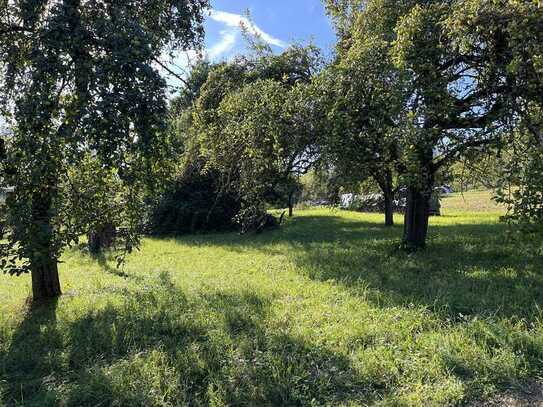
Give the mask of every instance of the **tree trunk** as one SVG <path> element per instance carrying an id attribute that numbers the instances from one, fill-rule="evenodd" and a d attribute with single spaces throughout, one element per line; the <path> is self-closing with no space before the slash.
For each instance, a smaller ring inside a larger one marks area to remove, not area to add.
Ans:
<path id="1" fill-rule="evenodd" d="M 429 212 L 430 198 L 431 198 L 434 184 L 434 178 L 437 168 L 434 167 L 433 160 L 433 147 L 436 143 L 428 142 L 421 146 L 418 152 L 419 175 L 417 185 L 408 185 L 407 205 L 404 220 L 404 226 L 403 245 L 406 250 L 415 250 L 425 248 L 428 229 Z"/>
<path id="2" fill-rule="evenodd" d="M 32 201 L 32 229 L 33 249 L 34 255 L 30 258 L 33 298 L 34 302 L 55 298 L 61 295 L 61 291 L 58 270 L 58 263 L 53 253 L 51 215 L 50 215 L 52 199 L 52 194 L 50 190 L 46 189 L 38 193 L 34 194 Z"/>
<path id="3" fill-rule="evenodd" d="M 419 190 L 419 188 L 412 187 L 408 188 L 407 206 L 405 214 L 403 244 L 408 249 L 417 249 L 425 247 L 428 228 L 429 208 L 429 201 L 430 197 L 428 192 Z"/>
<path id="4" fill-rule="evenodd" d="M 289 217 L 292 217 L 293 215 L 293 209 L 294 203 L 293 201 L 294 193 L 292 192 L 289 193 L 288 204 L 288 213 Z"/>
<path id="5" fill-rule="evenodd" d="M 100 226 L 93 230 L 88 233 L 88 244 L 90 253 L 96 255 L 102 252 L 103 249 L 107 249 L 111 248 L 114 244 L 115 239 L 116 235 L 116 227 L 111 223 L 107 223 Z"/>
<path id="6" fill-rule="evenodd" d="M 393 201 L 394 197 L 393 186 L 393 177 L 391 171 L 387 169 L 385 176 L 385 187 L 383 191 L 384 192 L 385 206 L 385 226 L 394 226 Z"/>
<path id="7" fill-rule="evenodd" d="M 394 226 L 394 213 L 393 202 L 394 198 L 393 185 L 393 177 L 391 171 L 387 170 L 383 174 L 379 175 L 374 175 L 374 179 L 379 186 L 383 194 L 384 200 L 385 226 Z"/>
<path id="8" fill-rule="evenodd" d="M 36 302 L 55 298 L 61 295 L 61 291 L 59 278 L 57 260 L 51 260 L 50 262 L 39 264 L 33 264 L 31 268 L 32 281 L 33 301 Z"/>
<path id="9" fill-rule="evenodd" d="M 390 189 L 390 191 L 386 191 L 384 194 L 385 216 L 385 226 L 394 226 L 393 197 L 393 193 Z"/>

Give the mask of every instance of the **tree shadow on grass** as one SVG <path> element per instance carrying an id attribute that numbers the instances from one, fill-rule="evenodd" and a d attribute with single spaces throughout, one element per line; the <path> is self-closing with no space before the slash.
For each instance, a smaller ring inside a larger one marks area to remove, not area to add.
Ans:
<path id="1" fill-rule="evenodd" d="M 328 242 L 313 244 L 302 243 L 290 250 L 290 259 L 313 279 L 324 281 L 334 280 L 348 287 L 362 286 L 371 288 L 374 299 L 379 305 L 404 306 L 410 304 L 422 305 L 450 319 L 456 318 L 459 314 L 466 315 L 509 317 L 531 320 L 541 317 L 538 308 L 543 305 L 543 259 L 536 253 L 514 241 L 508 241 L 506 229 L 501 225 L 469 225 L 437 226 L 433 228 L 428 249 L 414 254 L 408 254 L 396 249 L 396 239 L 390 239 L 387 231 L 380 235 L 374 232 L 370 235 L 360 232 L 361 225 L 353 225 L 353 229 L 344 228 L 346 239 L 338 239 L 339 244 Z"/>
<path id="2" fill-rule="evenodd" d="M 104 253 L 103 252 L 96 254 L 90 254 L 91 258 L 98 264 L 103 271 L 107 273 L 121 278 L 135 280 L 141 282 L 144 278 L 133 274 L 128 274 L 123 270 L 122 265 L 119 267 L 115 267 L 110 264 L 111 261 L 116 262 L 116 261 L 112 253 Z"/>
<path id="3" fill-rule="evenodd" d="M 58 303 L 58 299 L 37 305 L 33 305 L 29 299 L 25 307 L 23 320 L 12 335 L 10 345 L 5 353 L 0 353 L 0 377 L 6 381 L 7 386 L 4 390 L 7 406 L 12 401 L 14 405 L 16 400 L 10 400 L 9 394 L 17 392 L 21 404 L 41 406 L 55 405 L 55 397 L 47 387 L 47 383 L 53 373 L 59 369 L 60 363 L 59 355 L 62 347 L 62 336 L 57 326 L 56 310 Z M 25 394 L 32 394 L 40 399 L 40 403 L 25 403 Z"/>
<path id="4" fill-rule="evenodd" d="M 431 311 L 431 321 L 438 321 L 438 325 L 429 325 L 427 338 L 456 338 L 460 336 L 464 345 L 444 344 L 437 347 L 442 349 L 441 360 L 445 369 L 466 383 L 466 398 L 479 397 L 489 382 L 498 389 L 519 383 L 521 372 L 504 361 L 498 361 L 500 355 L 514 355 L 511 360 L 524 364 L 525 374 L 541 371 L 543 354 L 538 334 L 541 324 L 543 301 L 543 258 L 540 251 L 542 240 L 522 241 L 511 239 L 506 225 L 489 223 L 475 224 L 439 224 L 431 226 L 428 250 L 410 254 L 397 250 L 402 231 L 401 227 L 387 228 L 376 223 L 331 216 L 303 216 L 283 229 L 264 236 L 241 237 L 231 236 L 214 236 L 206 240 L 180 239 L 179 244 L 216 246 L 240 253 L 258 252 L 271 256 L 286 256 L 300 273 L 316 281 L 333 282 L 373 305 L 378 316 L 383 317 L 379 309 L 402 309 L 408 313 L 415 307 Z M 477 348 L 476 352 L 485 361 L 471 360 L 469 347 Z M 396 334 L 396 327 L 389 326 Z M 361 344 L 368 338 L 362 337 Z"/>
<path id="5" fill-rule="evenodd" d="M 5 404 L 46 405 L 208 405 L 213 403 L 231 405 L 333 405 L 353 403 L 369 404 L 394 392 L 395 381 L 382 387 L 360 374 L 347 356 L 324 346 L 291 335 L 270 315 L 273 299 L 246 291 L 213 292 L 184 295 L 164 272 L 157 283 L 111 296 L 111 302 L 93 309 L 69 311 L 61 318 L 55 317 L 55 307 L 28 312 L 11 337 L 4 338 L 9 345 L 0 348 L 0 382 L 5 382 L 3 399 Z M 541 304 L 541 259 L 503 238 L 503 225 L 458 225 L 433 227 L 429 251 L 409 255 L 395 250 L 401 228 L 387 229 L 378 224 L 331 217 L 301 217 L 284 229 L 260 236 L 213 235 L 179 240 L 181 244 L 222 246 L 234 251 L 257 250 L 269 255 L 286 254 L 301 272 L 318 281 L 332 280 L 356 294 L 369 286 L 368 300 L 381 307 L 421 305 L 452 321 L 461 314 L 534 319 L 537 311 L 533 304 Z M 445 363 L 458 378 L 466 376 L 459 368 L 464 359 L 455 353 Z M 542 359 L 538 349 L 533 349 L 534 358 Z M 533 367 L 536 363 L 528 359 L 526 363 Z"/>
<path id="6" fill-rule="evenodd" d="M 378 391 L 362 380 L 351 366 L 348 358 L 321 346 L 316 346 L 269 327 L 266 323 L 271 299 L 247 292 L 216 292 L 188 297 L 163 274 L 160 283 L 131 293 L 119 302 L 115 301 L 72 319 L 56 320 L 54 308 L 29 312 L 14 333 L 6 352 L 0 353 L 1 377 L 7 384 L 3 401 L 8 405 L 22 404 L 39 406 L 56 405 L 208 405 L 214 403 L 229 405 L 284 405 L 333 404 L 370 400 Z"/>
<path id="7" fill-rule="evenodd" d="M 540 309 L 543 305 L 543 255 L 531 247 L 509 238 L 507 226 L 500 224 L 475 224 L 431 225 L 428 249 L 410 255 L 398 249 L 402 227 L 387 228 L 378 223 L 329 216 L 301 216 L 281 230 L 256 236 L 215 235 L 206 237 L 186 237 L 178 240 L 179 244 L 201 246 L 220 246 L 232 251 L 243 252 L 254 250 L 270 255 L 286 255 L 297 268 L 314 280 L 325 281 L 333 280 L 349 288 L 370 288 L 368 299 L 381 306 L 422 305 L 449 320 L 468 315 L 510 317 L 532 321 L 541 317 Z"/>

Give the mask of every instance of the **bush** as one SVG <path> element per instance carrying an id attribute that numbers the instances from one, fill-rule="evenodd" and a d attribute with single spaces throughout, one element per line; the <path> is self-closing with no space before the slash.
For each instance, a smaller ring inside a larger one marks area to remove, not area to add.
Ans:
<path id="1" fill-rule="evenodd" d="M 241 208 L 241 202 L 239 197 L 236 193 L 220 191 L 219 174 L 213 171 L 205 172 L 196 167 L 185 172 L 162 197 L 152 212 L 150 230 L 153 235 L 178 235 L 190 233 L 233 230 L 237 228 L 234 218 L 239 212 Z"/>

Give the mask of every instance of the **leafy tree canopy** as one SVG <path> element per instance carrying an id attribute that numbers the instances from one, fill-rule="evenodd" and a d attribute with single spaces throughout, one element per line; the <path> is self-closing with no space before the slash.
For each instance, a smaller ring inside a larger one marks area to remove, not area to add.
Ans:
<path id="1" fill-rule="evenodd" d="M 541 78 L 542 11 L 537 1 L 491 0 L 431 1 L 403 1 L 371 0 L 358 7 L 356 1 L 328 2 L 329 11 L 349 17 L 348 34 L 340 33 L 344 39 L 338 48 L 338 65 L 348 72 L 347 86 L 365 88 L 365 92 L 354 93 L 351 103 L 355 102 L 364 123 L 384 115 L 372 115 L 384 105 L 392 108 L 392 114 L 385 113 L 399 148 L 398 166 L 410 190 L 404 240 L 411 247 L 425 246 L 428 200 L 438 171 L 474 149 L 499 149 L 499 145 L 510 141 L 511 129 L 531 119 L 530 111 L 541 106 Z M 357 79 L 364 85 L 356 85 L 355 72 L 359 67 L 370 66 Z M 380 100 L 371 110 L 366 107 L 382 95 L 390 98 L 390 103 Z M 385 130 L 385 126 L 380 124 L 375 128 Z M 536 134 L 537 126 L 531 124 Z M 342 9 L 350 12 L 341 14 Z"/>
<path id="2" fill-rule="evenodd" d="M 72 222 L 78 202 L 77 196 L 72 194 L 70 174 L 77 173 L 80 162 L 90 156 L 100 168 L 115 170 L 116 179 L 128 187 L 133 198 L 139 196 L 144 187 L 141 183 L 153 180 L 153 172 L 159 167 L 166 110 L 165 81 L 159 74 L 156 63 L 164 51 L 199 47 L 203 34 L 202 22 L 207 0 L 156 0 L 130 1 L 63 0 L 59 1 L 37 0 L 8 1 L 0 0 L 0 111 L 11 120 L 13 130 L 2 166 L 2 183 L 16 188 L 8 203 L 11 230 L 7 244 L 2 246 L 2 270 L 17 274 L 32 271 L 34 299 L 60 294 L 56 266 L 63 248 L 77 239 L 89 226 Z M 123 216 L 125 227 L 135 231 L 139 223 L 133 218 Z M 90 177 L 89 182 L 102 177 L 101 169 Z M 139 203 L 140 199 L 125 199 L 128 205 Z M 137 211 L 127 210 L 126 216 Z"/>

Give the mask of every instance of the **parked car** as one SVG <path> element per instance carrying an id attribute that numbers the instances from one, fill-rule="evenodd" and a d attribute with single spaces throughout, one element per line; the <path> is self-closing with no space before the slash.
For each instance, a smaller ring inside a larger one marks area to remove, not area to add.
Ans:
<path id="1" fill-rule="evenodd" d="M 340 207 L 343 209 L 365 212 L 384 212 L 385 206 L 384 196 L 380 193 L 376 193 L 372 194 L 361 195 L 349 194 L 345 194 L 340 197 Z M 406 201 L 405 197 L 398 193 L 393 202 L 393 207 L 395 212 L 404 212 L 406 205 Z"/>

